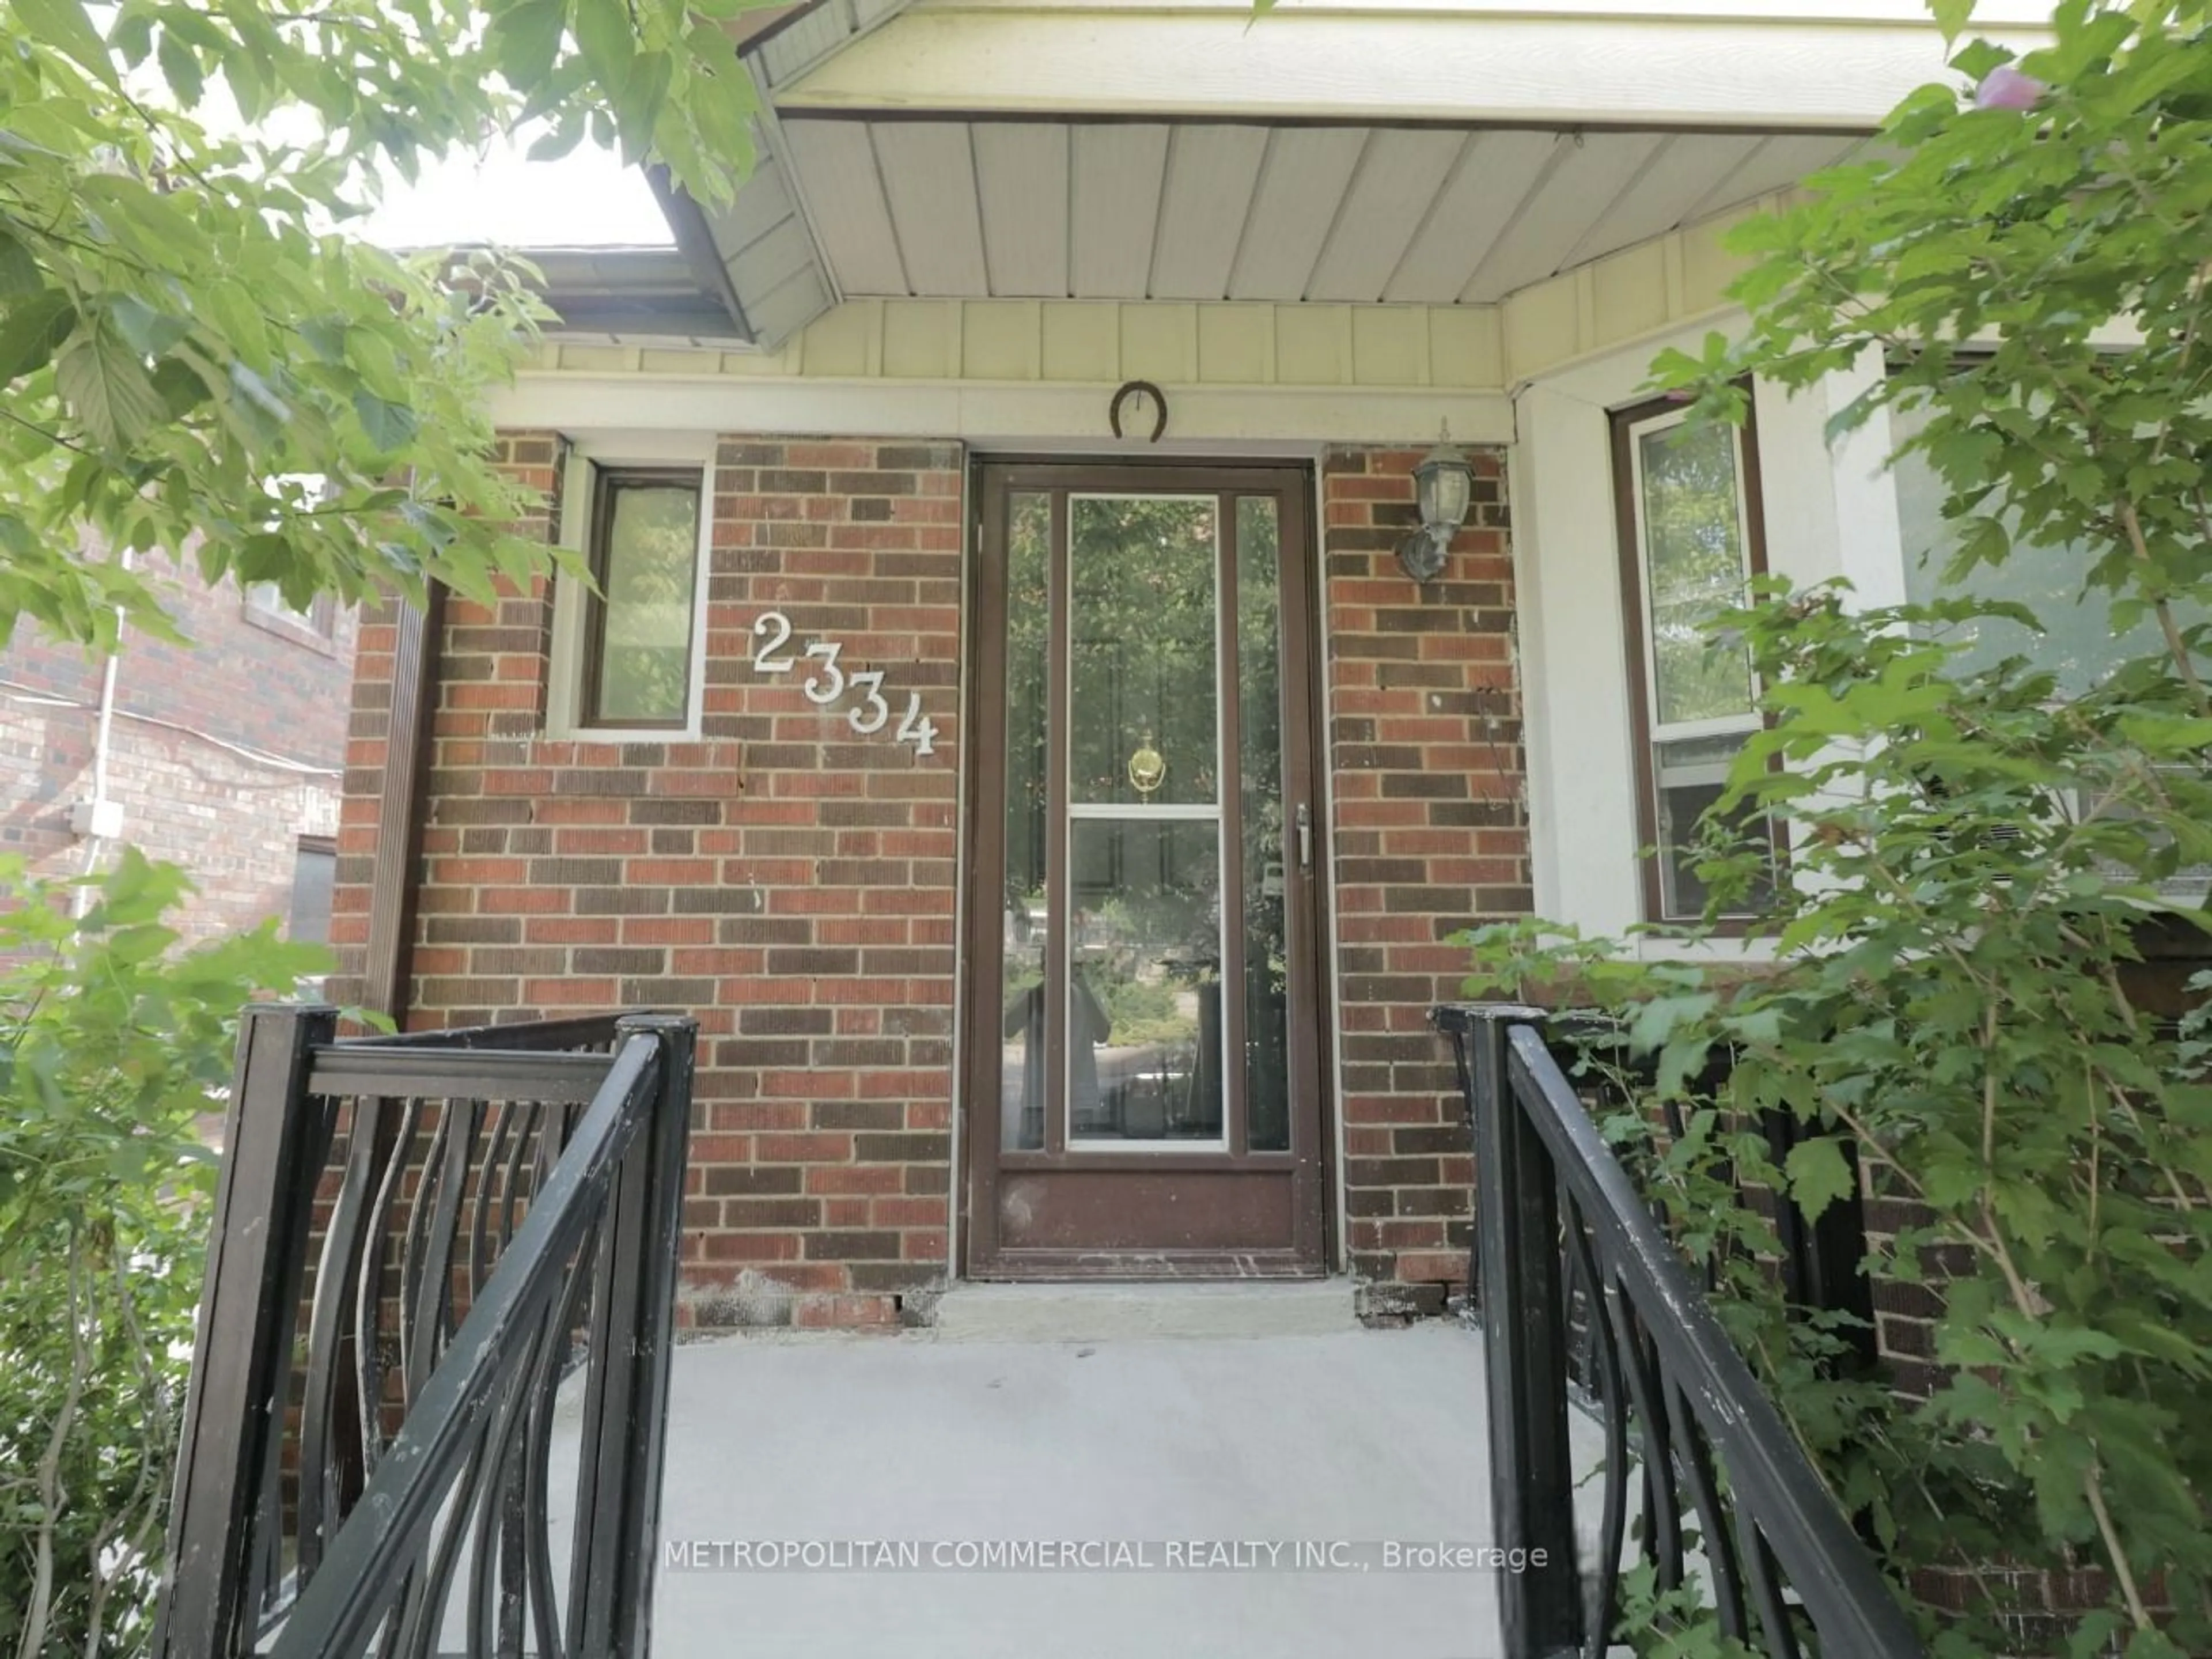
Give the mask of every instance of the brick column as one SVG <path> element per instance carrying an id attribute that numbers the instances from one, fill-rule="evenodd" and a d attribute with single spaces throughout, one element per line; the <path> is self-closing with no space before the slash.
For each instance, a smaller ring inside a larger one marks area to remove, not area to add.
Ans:
<path id="1" fill-rule="evenodd" d="M 744 742 L 747 785 L 717 830 L 699 831 L 698 851 L 719 860 L 711 884 L 673 891 L 673 912 L 714 927 L 716 990 L 733 1024 L 702 1053 L 684 1268 L 693 1316 L 702 1323 L 882 1324 L 913 1319 L 944 1279 L 952 1204 L 951 1113 L 963 455 L 957 444 L 751 439 L 725 441 L 719 453 L 707 684 L 708 733 Z M 845 670 L 883 669 L 890 719 L 868 737 L 849 729 L 846 700 L 825 709 L 803 696 L 800 673 L 763 677 L 752 668 L 754 618 L 772 609 L 790 618 L 793 653 L 817 638 L 841 642 Z M 938 728 L 931 757 L 894 738 L 911 692 Z"/>
<path id="2" fill-rule="evenodd" d="M 1442 1311 L 1447 1286 L 1464 1283 L 1471 1217 L 1472 1163 L 1449 1052 L 1426 1023 L 1431 1005 L 1458 997 L 1468 953 L 1446 938 L 1479 921 L 1522 915 L 1531 908 L 1522 729 L 1513 646 L 1513 599 L 1502 450 L 1474 451 L 1474 507 L 1439 579 L 1418 586 L 1399 567 L 1395 550 L 1417 523 L 1413 475 L 1421 451 L 1339 448 L 1327 457 L 1322 481 L 1324 578 L 1335 869 L 1347 1243 L 1370 1317 Z"/>
<path id="3" fill-rule="evenodd" d="M 380 800 L 388 756 L 397 612 L 396 602 L 387 598 L 363 604 L 356 647 L 340 811 L 330 940 L 338 960 L 327 994 L 343 1006 L 362 996 L 362 962 L 368 942 L 371 871 L 383 834 Z M 530 696 L 513 699 L 501 724 L 507 735 L 528 735 L 542 729 L 550 635 L 550 579 L 541 574 L 523 589 L 501 578 L 499 599 L 490 606 L 455 599 L 446 606 L 441 678 L 484 682 L 496 678 L 533 689 Z M 512 526 L 517 533 L 551 546 L 559 538 L 566 441 L 555 432 L 501 433 L 494 458 L 498 469 L 536 496 L 534 507 Z M 449 714 L 441 686 L 430 764 L 436 764 L 435 737 L 489 735 L 491 708 L 471 693 Z"/>

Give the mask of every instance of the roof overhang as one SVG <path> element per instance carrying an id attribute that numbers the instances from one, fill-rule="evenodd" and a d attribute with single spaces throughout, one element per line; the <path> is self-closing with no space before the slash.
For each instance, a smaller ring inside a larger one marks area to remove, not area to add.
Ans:
<path id="1" fill-rule="evenodd" d="M 1632 126 L 1763 131 L 1869 131 L 1911 90 L 1944 72 L 1943 39 L 1919 0 L 1857 0 L 1854 4 L 1730 3 L 1726 0 L 1576 4 L 1573 0 L 1285 0 L 1260 19 L 1247 0 L 1167 0 L 1138 8 L 1101 0 L 915 0 L 882 28 L 818 63 L 779 94 L 781 112 L 945 112 L 1000 116 L 1443 124 L 1507 126 Z M 1991 3 L 1977 15 L 1978 27 L 2026 13 Z"/>
<path id="2" fill-rule="evenodd" d="M 560 320 L 554 332 L 665 344 L 740 345 L 750 343 L 731 295 L 717 289 L 700 261 L 679 249 L 659 247 L 534 248 L 527 255 L 544 277 L 544 296 Z"/>
<path id="3" fill-rule="evenodd" d="M 772 349 L 846 297 L 1494 303 L 1522 287 L 1784 189 L 1849 153 L 1910 90 L 1946 74 L 1944 40 L 1917 0 L 1288 0 L 1261 18 L 1241 0 L 817 0 L 788 9 L 740 46 L 758 95 L 756 167 L 728 207 L 709 212 L 658 181 L 691 284 L 690 323 L 720 307 L 739 339 Z M 2023 48 L 2045 40 L 2040 0 L 1984 0 L 1976 24 Z"/>

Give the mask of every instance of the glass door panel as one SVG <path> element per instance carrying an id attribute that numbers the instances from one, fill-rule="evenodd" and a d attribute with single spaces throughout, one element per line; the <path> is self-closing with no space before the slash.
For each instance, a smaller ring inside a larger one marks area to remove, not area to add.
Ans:
<path id="1" fill-rule="evenodd" d="M 1279 515 L 1273 496 L 1239 496 L 1234 501 L 1240 859 L 1242 1045 L 1248 1146 L 1254 1151 L 1288 1151 L 1291 1142 L 1288 1011 L 1289 941 L 1286 923 L 1286 889 L 1292 850 L 1287 840 L 1284 810 Z"/>
<path id="2" fill-rule="evenodd" d="M 1312 1272 L 1322 1251 L 1316 892 L 1310 841 L 1315 736 L 1309 473 L 1288 468 L 1069 465 L 1040 461 L 987 465 L 982 471 L 975 878 L 971 902 L 974 1165 L 973 1260 L 1013 1276 L 1209 1272 Z"/>
<path id="3" fill-rule="evenodd" d="M 1002 922 L 1000 1144 L 1006 1150 L 1042 1149 L 1045 1142 L 1048 896 L 1050 809 L 1048 726 L 1052 501 L 1045 493 L 1020 493 L 1008 502 L 1005 739 L 1004 871 L 999 895 Z"/>
<path id="4" fill-rule="evenodd" d="M 1067 1144 L 1224 1143 L 1220 769 L 1219 501 L 1214 496 L 1075 495 L 1068 505 L 1069 758 L 1065 1101 Z"/>
<path id="5" fill-rule="evenodd" d="M 1218 709 L 1218 504 L 1214 498 L 1077 495 L 1069 502 L 1070 802 L 1074 805 L 1157 805 L 1217 804 L 1220 761 Z M 1146 752 L 1158 757 L 1159 772 L 1131 763 Z"/>
<path id="6" fill-rule="evenodd" d="M 1072 823 L 1068 1105 L 1068 1141 L 1222 1143 L 1224 1125 L 1219 825 L 1198 819 L 1085 819 Z"/>

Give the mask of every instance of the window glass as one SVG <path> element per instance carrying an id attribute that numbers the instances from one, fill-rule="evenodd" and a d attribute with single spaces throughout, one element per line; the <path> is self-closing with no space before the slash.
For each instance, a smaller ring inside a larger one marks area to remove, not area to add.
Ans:
<path id="1" fill-rule="evenodd" d="M 1987 669 L 2009 655 L 2025 655 L 2057 674 L 2062 692 L 2076 695 L 2093 688 L 2124 661 L 2163 651 L 2163 637 L 2155 618 L 2146 617 L 2124 634 L 2112 628 L 2111 599 L 2101 590 L 2086 590 L 2087 573 L 2098 554 L 2084 546 L 2044 546 L 2016 540 L 2002 564 L 1978 566 L 1955 580 L 1945 574 L 1962 540 L 1959 522 L 1942 517 L 1948 489 L 1923 453 L 1916 452 L 1899 458 L 1893 469 L 1908 598 L 1913 603 L 1966 598 L 2009 601 L 2024 605 L 2038 617 L 2045 631 L 2040 635 L 2008 618 L 1988 617 L 1961 626 L 1956 636 L 1966 647 L 1956 663 L 1960 672 Z M 1893 441 L 1902 444 L 1925 429 L 1927 410 L 1890 410 Z M 2185 627 L 2205 618 L 2193 609 L 2180 617 Z"/>
<path id="2" fill-rule="evenodd" d="M 1757 568 L 1753 484 L 1741 462 L 1747 438 L 1727 424 L 1691 424 L 1679 406 L 1648 405 L 1615 415 L 1620 465 L 1627 473 L 1621 534 L 1626 601 L 1638 626 L 1629 642 L 1648 786 L 1640 804 L 1639 833 L 1656 854 L 1647 886 L 1646 910 L 1655 921 L 1690 921 L 1702 915 L 1709 894 L 1696 869 L 1699 823 L 1722 796 L 1734 761 L 1759 722 L 1756 685 L 1747 651 L 1710 633 L 1714 618 L 1746 601 L 1749 578 Z M 1761 820 L 1750 814 L 1737 827 L 1756 835 Z"/>
<path id="3" fill-rule="evenodd" d="M 336 858 L 334 845 L 327 841 L 303 839 L 298 843 L 287 932 L 288 937 L 295 942 L 325 944 L 329 939 Z"/>
<path id="4" fill-rule="evenodd" d="M 1653 750 L 1660 885 L 1662 917 L 1684 920 L 1702 915 L 1709 890 L 1696 871 L 1698 830 L 1700 821 L 1718 802 L 1747 733 L 1739 732 L 1656 744 Z M 1729 822 L 1740 834 L 1760 822 L 1756 812 L 1738 809 Z"/>
<path id="5" fill-rule="evenodd" d="M 590 605 L 592 635 L 583 720 L 586 726 L 683 726 L 688 718 L 701 488 L 696 475 L 603 474 L 592 562 L 602 592 Z"/>
<path id="6" fill-rule="evenodd" d="M 1749 714 L 1754 705 L 1752 677 L 1745 653 L 1720 646 L 1700 630 L 1714 616 L 1742 602 L 1748 566 L 1733 428 L 1717 424 L 1691 426 L 1677 422 L 1645 427 L 1637 433 L 1639 509 L 1644 553 L 1654 722 L 1662 728 Z"/>

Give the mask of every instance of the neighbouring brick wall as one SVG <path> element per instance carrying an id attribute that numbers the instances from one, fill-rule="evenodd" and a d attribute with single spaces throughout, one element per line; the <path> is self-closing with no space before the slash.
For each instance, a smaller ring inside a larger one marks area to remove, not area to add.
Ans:
<path id="1" fill-rule="evenodd" d="M 527 739 L 543 731 L 550 648 L 551 583 L 542 574 L 522 586 L 501 579 L 493 605 L 455 599 L 444 610 L 441 675 L 447 682 L 466 678 L 469 688 L 454 693 L 441 690 L 434 715 L 433 743 L 478 744 L 493 737 Z M 341 959 L 328 988 L 332 1000 L 345 1006 L 362 1000 L 362 961 L 368 939 L 373 863 L 384 832 L 380 799 L 388 757 L 399 610 L 389 599 L 363 607 L 344 747 L 343 800 L 338 831 L 331 939 Z M 500 435 L 495 461 L 514 483 L 536 494 L 533 509 L 511 527 L 520 535 L 551 545 L 560 538 L 566 441 L 552 432 L 509 432 Z M 486 829 L 529 823 L 523 803 L 471 808 Z M 416 1023 L 465 1024 L 450 1016 L 430 1021 L 426 1014 Z M 465 747 L 450 751 L 457 762 L 470 754 Z"/>
<path id="2" fill-rule="evenodd" d="M 109 746 L 108 795 L 124 808 L 123 840 L 189 871 L 199 890 L 181 912 L 182 931 L 192 940 L 222 937 L 289 913 L 300 838 L 334 833 L 356 624 L 352 612 L 337 612 L 331 639 L 249 617 L 240 587 L 229 579 L 213 585 L 158 565 L 149 568 L 167 611 L 191 643 L 183 646 L 129 627 L 123 631 Z M 40 635 L 27 623 L 0 653 L 0 852 L 24 858 L 34 876 L 70 876 L 82 870 L 86 845 L 69 829 L 70 805 L 92 797 L 102 658 Z"/>
<path id="3" fill-rule="evenodd" d="M 726 438 L 717 458 L 701 739 L 613 744 L 544 737 L 550 598 L 544 582 L 489 608 L 456 601 L 447 608 L 419 884 L 410 1024 L 449 1025 L 619 1006 L 668 1006 L 696 1013 L 702 1026 L 686 1215 L 684 1317 L 692 1323 L 890 1324 L 944 1281 L 951 1199 L 951 1042 L 963 459 L 955 444 Z M 880 667 L 896 714 L 913 690 L 938 728 L 934 753 L 848 730 L 846 705 L 809 702 L 796 675 L 761 677 L 751 669 L 753 619 L 769 608 L 789 616 L 795 652 L 816 638 L 842 641 L 845 670 Z M 365 629 L 350 747 L 337 925 L 349 948 L 362 945 L 390 701 L 392 629 L 381 616 Z M 550 495 L 558 485 L 560 442 L 551 433 L 509 433 L 501 465 Z M 554 534 L 551 507 L 535 528 Z"/>
<path id="4" fill-rule="evenodd" d="M 1370 1316 L 1442 1311 L 1448 1285 L 1465 1283 L 1474 1172 L 1449 1050 L 1426 1022 L 1431 1004 L 1458 998 L 1468 953 L 1446 938 L 1476 922 L 1523 915 L 1531 908 L 1521 717 L 1513 641 L 1514 602 L 1503 450 L 1475 451 L 1474 506 L 1439 579 L 1418 586 L 1399 567 L 1395 549 L 1418 522 L 1413 477 L 1419 451 L 1338 448 L 1327 456 L 1322 483 L 1335 894 L 1347 1245 Z"/>

